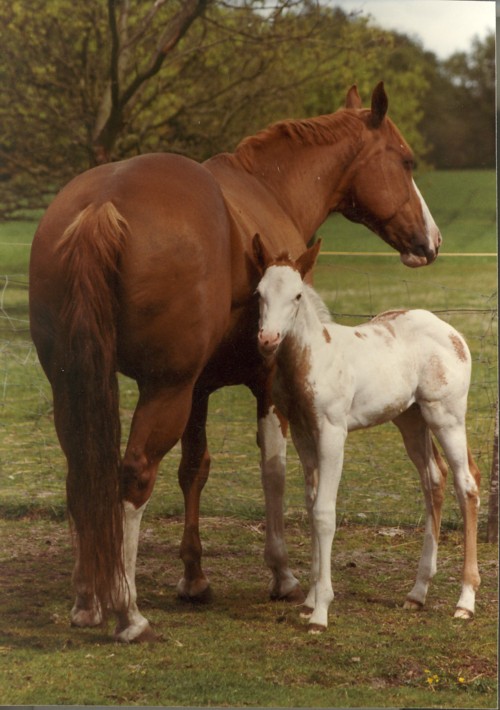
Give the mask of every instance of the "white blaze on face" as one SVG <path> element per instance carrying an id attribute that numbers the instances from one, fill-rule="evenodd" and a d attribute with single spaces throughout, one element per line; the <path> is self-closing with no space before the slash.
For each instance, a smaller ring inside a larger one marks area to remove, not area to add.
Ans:
<path id="1" fill-rule="evenodd" d="M 283 265 L 273 265 L 268 268 L 258 287 L 260 298 L 259 306 L 260 310 L 259 329 L 259 346 L 263 352 L 270 352 L 276 350 L 293 321 L 297 306 L 303 287 L 302 279 L 297 271 L 289 266 Z"/>
<path id="2" fill-rule="evenodd" d="M 424 199 L 415 182 L 413 180 L 413 185 L 420 200 L 427 234 L 430 244 L 430 246 L 436 250 L 440 247 L 442 240 L 440 232 Z"/>
<path id="3" fill-rule="evenodd" d="M 437 252 L 442 242 L 442 238 L 439 230 L 425 201 L 414 180 L 413 181 L 413 186 L 419 198 L 423 216 L 428 249 Z M 428 259 L 424 256 L 419 256 L 407 253 L 401 255 L 401 261 L 407 266 L 411 266 L 415 267 L 425 265 Z"/>

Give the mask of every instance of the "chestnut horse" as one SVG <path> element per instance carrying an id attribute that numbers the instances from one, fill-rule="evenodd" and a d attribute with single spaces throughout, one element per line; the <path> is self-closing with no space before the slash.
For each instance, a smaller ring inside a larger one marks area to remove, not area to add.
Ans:
<path id="1" fill-rule="evenodd" d="M 387 114 L 388 100 L 382 83 L 373 92 L 370 109 L 363 109 L 355 86 L 348 91 L 345 109 L 310 120 L 285 120 L 242 142 L 232 154 L 220 154 L 201 164 L 174 154 L 151 154 L 93 168 L 72 180 L 54 199 L 41 221 L 33 241 L 30 269 L 30 309 L 32 338 L 53 391 L 55 427 L 68 464 L 67 502 L 77 541 L 74 581 L 77 593 L 71 621 L 78 626 L 98 625 L 109 608 L 117 615 L 116 637 L 123 642 L 150 638 L 150 626 L 136 605 L 135 567 L 141 517 L 152 492 L 160 460 L 181 438 L 182 446 L 179 480 L 185 502 L 185 526 L 180 551 L 185 573 L 178 586 L 179 595 L 195 600 L 208 594 L 209 583 L 202 570 L 199 525 L 200 495 L 208 476 L 210 463 L 205 432 L 209 395 L 224 385 L 245 384 L 257 399 L 258 432 L 266 510 L 265 559 L 273 574 L 271 596 L 297 600 L 303 593 L 289 568 L 284 538 L 282 503 L 284 490 L 286 425 L 276 414 L 270 397 L 271 370 L 261 361 L 255 341 L 259 307 L 253 294 L 259 278 L 252 254 L 252 237 L 257 231 L 271 236 L 267 245 L 274 253 L 285 247 L 295 258 L 330 212 L 336 211 L 365 224 L 399 252 L 404 265 L 427 265 L 437 257 L 441 236 L 412 178 L 412 152 Z M 136 380 L 140 392 L 125 452 L 121 459 L 117 370 Z"/>

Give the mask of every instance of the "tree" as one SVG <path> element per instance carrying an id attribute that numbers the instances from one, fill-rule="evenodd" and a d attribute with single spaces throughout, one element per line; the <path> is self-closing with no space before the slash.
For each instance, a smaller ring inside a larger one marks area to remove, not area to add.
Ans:
<path id="1" fill-rule="evenodd" d="M 225 0 L 158 0 L 147 2 L 136 0 L 91 0 L 79 4 L 70 0 L 33 0 L 28 8 L 21 2 L 0 2 L 0 35 L 3 63 L 0 69 L 3 91 L 0 107 L 0 120 L 4 129 L 0 149 L 0 177 L 4 189 L 3 212 L 5 217 L 23 203 L 30 206 L 47 200 L 49 194 L 74 174 L 94 164 L 158 147 L 159 141 L 152 133 L 156 129 L 166 144 L 163 149 L 181 149 L 190 144 L 189 133 L 182 124 L 193 121 L 188 109 L 204 107 L 206 115 L 213 101 L 220 107 L 220 96 L 225 97 L 225 114 L 231 113 L 232 88 L 258 82 L 260 75 L 266 72 L 268 84 L 272 84 L 271 64 L 279 58 L 282 44 L 290 47 L 300 39 L 295 32 L 286 37 L 280 33 L 282 16 L 309 11 L 314 3 L 291 0 L 276 0 L 269 12 L 259 12 L 266 3 L 256 0 L 230 2 Z M 211 68 L 211 76 L 200 74 Z"/>
<path id="2" fill-rule="evenodd" d="M 429 85 L 426 101 L 428 108 L 421 122 L 421 129 L 430 147 L 429 158 L 434 165 L 443 168 L 494 168 L 496 163 L 495 142 L 495 37 L 490 33 L 483 42 L 475 38 L 470 53 L 456 53 L 443 63 L 439 63 L 434 56 L 430 57 L 427 66 Z"/>
<path id="3" fill-rule="evenodd" d="M 385 80 L 390 98 L 390 111 L 420 159 L 428 154 L 434 163 L 443 167 L 452 154 L 465 155 L 468 161 L 476 160 L 480 149 L 473 147 L 466 153 L 449 146 L 477 146 L 477 126 L 490 132 L 482 154 L 488 158 L 492 132 L 489 109 L 494 74 L 491 63 L 491 46 L 477 45 L 474 56 L 458 58 L 445 67 L 409 38 L 369 26 L 367 19 L 313 0 L 88 0 L 84 4 L 68 0 L 31 0 L 29 7 L 19 0 L 0 0 L 1 81 L 0 108 L 0 180 L 2 187 L 0 218 L 12 216 L 22 208 L 43 206 L 63 183 L 92 165 L 150 151 L 174 151 L 202 160 L 218 152 L 233 149 L 240 139 L 281 118 L 312 116 L 338 109 L 350 84 L 356 83 L 366 100 L 379 79 Z M 453 111 L 458 101 L 471 105 L 469 112 Z"/>

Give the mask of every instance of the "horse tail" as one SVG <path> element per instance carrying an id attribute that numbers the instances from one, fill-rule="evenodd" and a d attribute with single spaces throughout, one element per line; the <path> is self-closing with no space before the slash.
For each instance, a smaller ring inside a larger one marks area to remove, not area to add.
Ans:
<path id="1" fill-rule="evenodd" d="M 76 531 L 78 547 L 77 558 L 78 579 L 84 585 L 86 593 L 96 598 L 104 615 L 112 602 L 112 593 L 118 581 L 124 580 L 122 487 L 120 481 L 120 442 L 119 393 L 117 375 L 117 330 L 118 290 L 120 257 L 128 236 L 128 224 L 112 203 L 108 202 L 98 206 L 92 204 L 85 208 L 67 228 L 57 248 L 57 254 L 65 281 L 65 291 L 57 327 L 56 348 L 56 366 L 53 371 L 54 408 L 57 429 L 68 464 L 66 488 L 69 518 Z"/>

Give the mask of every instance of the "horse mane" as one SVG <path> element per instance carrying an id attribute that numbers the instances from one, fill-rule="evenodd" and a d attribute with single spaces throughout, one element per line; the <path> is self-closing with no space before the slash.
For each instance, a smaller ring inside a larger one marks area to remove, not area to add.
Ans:
<path id="1" fill-rule="evenodd" d="M 328 308 L 317 292 L 315 291 L 313 287 L 308 284 L 304 283 L 304 294 L 314 309 L 321 323 L 332 323 L 333 321 L 331 314 Z"/>
<path id="2" fill-rule="evenodd" d="M 237 145 L 234 154 L 248 171 L 253 165 L 255 152 L 278 140 L 283 140 L 289 143 L 298 143 L 304 146 L 323 146 L 333 144 L 348 136 L 352 139 L 353 135 L 359 134 L 361 124 L 359 116 L 355 112 L 340 110 L 333 114 L 329 114 L 307 119 L 291 119 L 279 121 L 254 135 L 245 138 Z"/>

